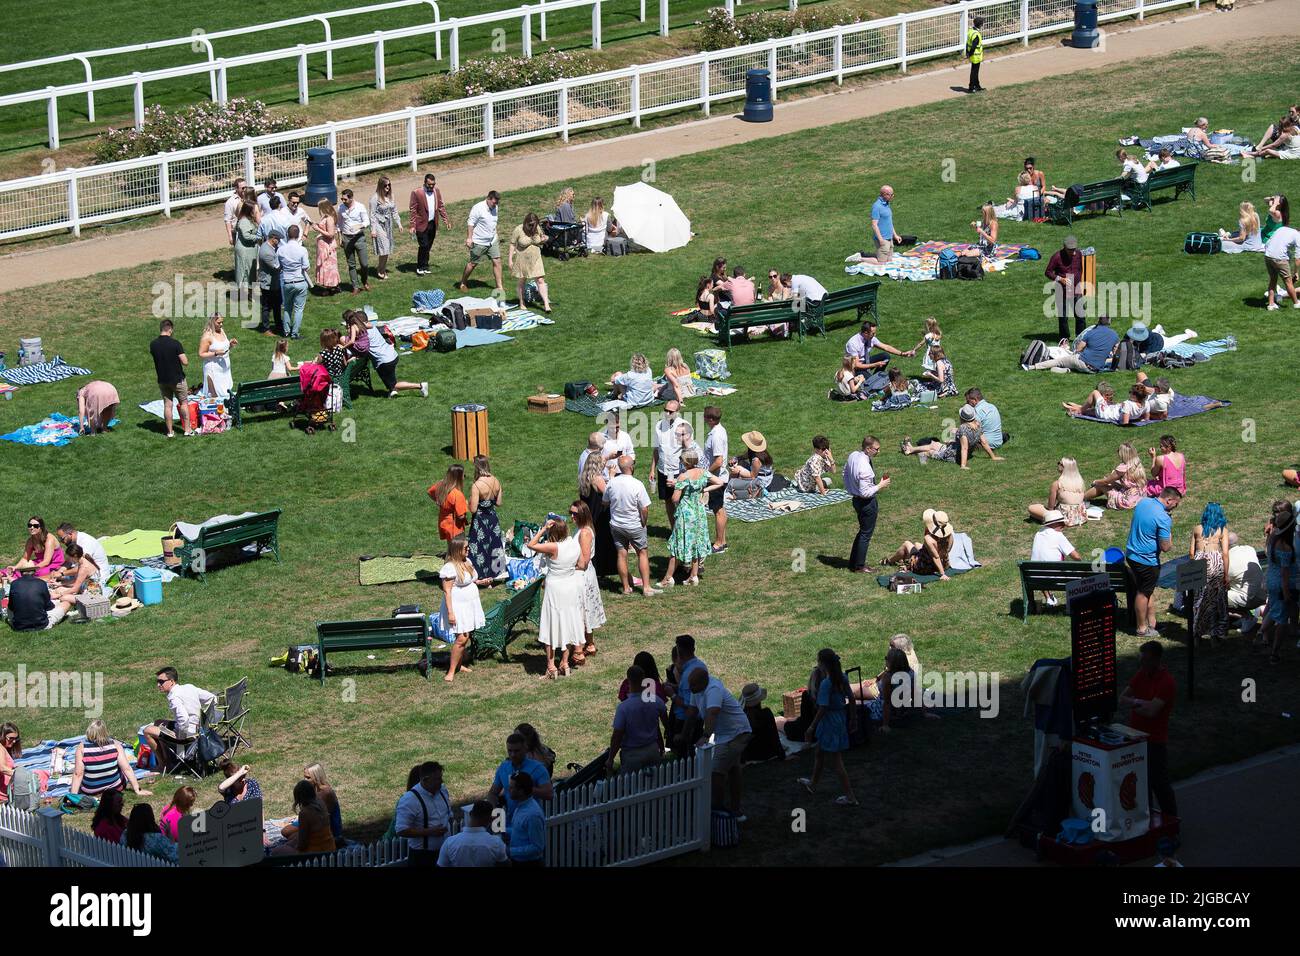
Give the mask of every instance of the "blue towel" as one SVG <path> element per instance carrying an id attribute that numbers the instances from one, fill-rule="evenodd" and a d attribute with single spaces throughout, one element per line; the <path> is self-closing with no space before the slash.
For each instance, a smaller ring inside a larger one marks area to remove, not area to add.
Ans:
<path id="1" fill-rule="evenodd" d="M 54 412 L 47 418 L 38 423 L 22 427 L 8 434 L 0 436 L 0 440 L 34 446 L 64 446 L 79 436 L 77 419 L 68 417 Z M 116 426 L 121 420 L 114 418 L 108 427 Z"/>
<path id="2" fill-rule="evenodd" d="M 1191 358 L 1196 353 L 1201 353 L 1208 357 L 1234 350 L 1236 346 L 1235 339 L 1224 338 L 1201 343 L 1190 341 L 1178 343 L 1164 350 L 1186 358 Z"/>
<path id="3" fill-rule="evenodd" d="M 470 327 L 465 329 L 456 330 L 456 346 L 458 350 L 466 347 L 481 346 L 513 341 L 510 336 L 503 335 L 498 332 Z"/>

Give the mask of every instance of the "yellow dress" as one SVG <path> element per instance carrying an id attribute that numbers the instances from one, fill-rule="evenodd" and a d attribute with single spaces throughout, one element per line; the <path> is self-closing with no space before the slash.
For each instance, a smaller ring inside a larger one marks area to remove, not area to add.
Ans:
<path id="1" fill-rule="evenodd" d="M 510 236 L 510 245 L 514 252 L 514 263 L 511 270 L 515 279 L 533 279 L 544 277 L 545 273 L 542 260 L 541 247 L 546 241 L 545 236 L 533 237 L 524 232 L 523 225 L 518 225 Z"/>

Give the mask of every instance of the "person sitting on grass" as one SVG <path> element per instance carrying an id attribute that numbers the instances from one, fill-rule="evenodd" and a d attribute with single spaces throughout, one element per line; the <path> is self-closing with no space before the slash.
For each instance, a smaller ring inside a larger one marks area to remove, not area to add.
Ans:
<path id="1" fill-rule="evenodd" d="M 0 571 L 0 578 L 15 578 L 24 568 L 30 568 L 35 576 L 42 579 L 48 578 L 63 566 L 64 554 L 59 539 L 54 532 L 47 529 L 44 519 L 39 516 L 31 516 L 27 522 L 28 536 L 24 543 L 23 556 L 12 565 Z"/>
<path id="2" fill-rule="evenodd" d="M 1289 119 L 1282 123 L 1281 127 L 1271 141 L 1263 143 L 1255 150 L 1246 151 L 1245 155 L 1261 158 L 1294 159 L 1300 159 L 1300 122 Z"/>
<path id="3" fill-rule="evenodd" d="M 1025 202 L 1033 200 L 1039 196 L 1039 190 L 1033 185 L 1033 179 L 1028 172 L 1022 172 L 1018 178 L 1017 185 L 1013 193 L 1004 204 L 1000 204 L 995 207 L 995 214 L 998 219 L 1006 219 L 1016 221 L 1023 221 L 1025 213 Z"/>
<path id="4" fill-rule="evenodd" d="M 1134 424 L 1146 418 L 1146 393 L 1142 385 L 1136 384 L 1131 387 L 1128 399 L 1122 402 L 1116 402 L 1114 387 L 1109 382 L 1101 381 L 1083 403 L 1062 402 L 1062 406 L 1070 416 L 1094 417 L 1103 421 L 1123 425 Z"/>
<path id="5" fill-rule="evenodd" d="M 942 582 L 950 579 L 946 572 L 950 565 L 949 558 L 953 540 L 953 529 L 947 513 L 941 510 L 926 509 L 923 514 L 924 535 L 922 542 L 904 541 L 894 554 L 885 559 L 884 564 L 898 566 L 904 570 L 921 575 L 937 575 Z"/>
<path id="6" fill-rule="evenodd" d="M 837 468 L 830 446 L 830 441 L 825 435 L 818 435 L 813 438 L 812 444 L 813 452 L 795 476 L 795 484 L 800 492 L 824 494 L 829 491 L 832 481 L 832 476 Z"/>
<path id="7" fill-rule="evenodd" d="M 91 829 L 95 836 L 113 844 L 119 844 L 128 824 L 128 820 L 122 812 L 124 804 L 124 796 L 121 790 L 110 790 L 102 796 L 93 816 Z"/>
<path id="8" fill-rule="evenodd" d="M 251 769 L 249 765 L 236 766 L 233 760 L 226 758 L 219 765 L 224 778 L 218 785 L 218 789 L 226 803 L 233 804 L 252 799 L 262 800 L 264 794 L 257 779 L 251 775 Z"/>
<path id="9" fill-rule="evenodd" d="M 61 620 L 74 608 L 77 597 L 84 594 L 99 574 L 100 570 L 92 557 L 84 552 L 79 544 L 65 545 L 65 565 L 61 579 L 64 583 L 57 586 L 51 591 L 51 597 L 56 605 L 54 615 Z"/>
<path id="10" fill-rule="evenodd" d="M 191 786 L 182 786 L 175 791 L 169 804 L 165 809 L 159 821 L 159 831 L 175 844 L 179 841 L 180 820 L 184 817 L 189 815 L 197 800 L 197 791 Z"/>
<path id="11" fill-rule="evenodd" d="M 869 396 L 865 388 L 866 375 L 855 372 L 856 360 L 851 356 L 847 355 L 843 357 L 841 366 L 835 376 L 835 393 L 844 396 L 862 400 L 866 400 Z"/>
<path id="12" fill-rule="evenodd" d="M 1118 464 L 1106 476 L 1093 482 L 1085 492 L 1085 501 L 1105 497 L 1105 507 L 1116 510 L 1132 510 L 1145 496 L 1147 477 L 1144 467 L 1133 445 L 1125 441 L 1119 447 L 1117 452 Z"/>
<path id="13" fill-rule="evenodd" d="M 934 369 L 922 371 L 921 380 L 935 387 L 939 398 L 953 396 L 958 393 L 952 363 L 948 358 L 944 349 L 939 344 L 931 347 L 928 354 Z"/>
<path id="14" fill-rule="evenodd" d="M 815 740 L 817 745 L 811 777 L 800 777 L 797 782 L 810 794 L 815 794 L 828 754 L 843 791 L 834 801 L 835 806 L 858 806 L 842 755 L 850 746 L 850 733 L 856 731 L 857 711 L 849 683 L 843 672 L 839 657 L 832 649 L 824 648 L 817 653 L 818 666 L 825 676 L 818 686 L 816 697 L 817 711 L 805 734 L 805 738 Z"/>
<path id="15" fill-rule="evenodd" d="M 890 360 L 890 356 L 911 357 L 916 354 L 916 348 L 905 352 L 876 338 L 877 324 L 873 319 L 864 320 L 859 331 L 849 339 L 845 347 L 845 356 L 854 359 L 853 372 L 871 373 L 885 368 Z"/>
<path id="16" fill-rule="evenodd" d="M 1086 328 L 1076 337 L 1072 349 L 1059 356 L 1050 358 L 1032 365 L 1021 365 L 1024 370 L 1042 370 L 1056 368 L 1064 368 L 1075 372 L 1094 373 L 1103 371 L 1113 355 L 1120 341 L 1118 333 L 1112 328 L 1109 316 L 1099 316 L 1095 325 Z M 1062 347 L 1069 344 L 1062 340 Z"/>
<path id="17" fill-rule="evenodd" d="M 995 255 L 999 229 L 998 221 L 993 203 L 987 202 L 981 208 L 981 218 L 970 223 L 976 234 L 980 255 L 986 258 L 991 258 Z"/>
<path id="18" fill-rule="evenodd" d="M 631 355 L 629 371 L 617 373 L 611 377 L 610 384 L 614 397 L 626 402 L 632 407 L 639 407 L 649 405 L 655 401 L 655 385 L 653 373 L 644 354 L 638 352 Z"/>
<path id="19" fill-rule="evenodd" d="M 680 349 L 670 348 L 666 354 L 664 369 L 665 383 L 659 388 L 658 397 L 665 399 L 675 399 L 679 404 L 696 393 L 691 370 L 686 364 Z"/>
<path id="20" fill-rule="evenodd" d="M 112 738 L 104 721 L 96 717 L 88 724 L 84 740 L 77 744 L 74 757 L 74 770 L 70 788 L 70 793 L 94 796 L 114 791 L 121 793 L 127 785 L 137 797 L 150 796 L 150 791 L 141 789 L 121 743 Z"/>
<path id="21" fill-rule="evenodd" d="M 1028 512 L 1031 519 L 1043 522 L 1047 513 L 1058 512 L 1064 515 L 1066 527 L 1075 527 L 1085 524 L 1087 507 L 1084 503 L 1085 482 L 1080 473 L 1076 459 L 1066 456 L 1058 459 L 1058 478 L 1050 484 L 1046 505 L 1036 503 L 1029 505 Z"/>
<path id="22" fill-rule="evenodd" d="M 149 803 L 136 803 L 133 807 L 124 830 L 119 841 L 121 845 L 167 861 L 174 864 L 178 862 L 177 845 L 161 832 L 152 807 Z"/>
<path id="23" fill-rule="evenodd" d="M 309 779 L 298 780 L 293 789 L 293 807 L 297 816 L 295 825 L 287 826 L 281 831 L 288 841 L 272 851 L 277 855 L 289 855 L 299 853 L 319 853 L 332 852 L 338 847 L 330 827 L 329 814 L 316 789 Z"/>
<path id="24" fill-rule="evenodd" d="M 969 470 L 970 436 L 975 436 L 975 443 L 985 450 L 991 460 L 1000 461 L 1006 460 L 995 453 L 983 431 L 974 408 L 969 405 L 963 405 L 959 412 L 962 434 L 950 441 L 943 442 L 936 438 L 923 439 L 918 443 L 913 443 L 910 437 L 904 437 L 901 447 L 902 453 L 906 455 L 924 455 L 935 461 L 958 463 L 961 469 Z"/>
<path id="25" fill-rule="evenodd" d="M 714 323 L 718 316 L 718 303 L 713 288 L 714 283 L 712 277 L 708 275 L 704 275 L 699 278 L 695 295 L 695 311 L 689 314 L 684 318 L 683 323 L 694 322 Z"/>
<path id="26" fill-rule="evenodd" d="M 872 403 L 872 411 L 883 411 L 907 408 L 914 403 L 908 387 L 908 380 L 899 368 L 891 368 L 888 372 L 888 383 L 882 395 L 881 399 Z"/>
<path id="27" fill-rule="evenodd" d="M 742 763 L 764 762 L 776 759 L 787 759 L 775 716 L 763 703 L 767 696 L 767 690 L 757 683 L 749 683 L 744 686 L 738 699 L 750 724 L 752 736 L 742 755 Z"/>

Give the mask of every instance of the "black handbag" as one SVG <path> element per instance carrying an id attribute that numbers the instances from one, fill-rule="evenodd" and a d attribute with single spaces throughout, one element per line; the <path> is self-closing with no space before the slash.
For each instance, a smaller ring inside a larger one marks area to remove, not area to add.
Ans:
<path id="1" fill-rule="evenodd" d="M 227 747 L 213 728 L 205 728 L 200 735 L 196 743 L 196 756 L 205 763 L 214 763 L 225 755 Z"/>

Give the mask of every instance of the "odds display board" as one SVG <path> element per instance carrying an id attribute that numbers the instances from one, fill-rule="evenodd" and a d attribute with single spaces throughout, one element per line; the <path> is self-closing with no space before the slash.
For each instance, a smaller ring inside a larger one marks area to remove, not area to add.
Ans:
<path id="1" fill-rule="evenodd" d="M 1105 574 L 1073 583 L 1066 592 L 1071 621 L 1072 691 L 1073 716 L 1076 725 L 1110 717 L 1117 707 L 1116 630 L 1116 597 Z"/>

